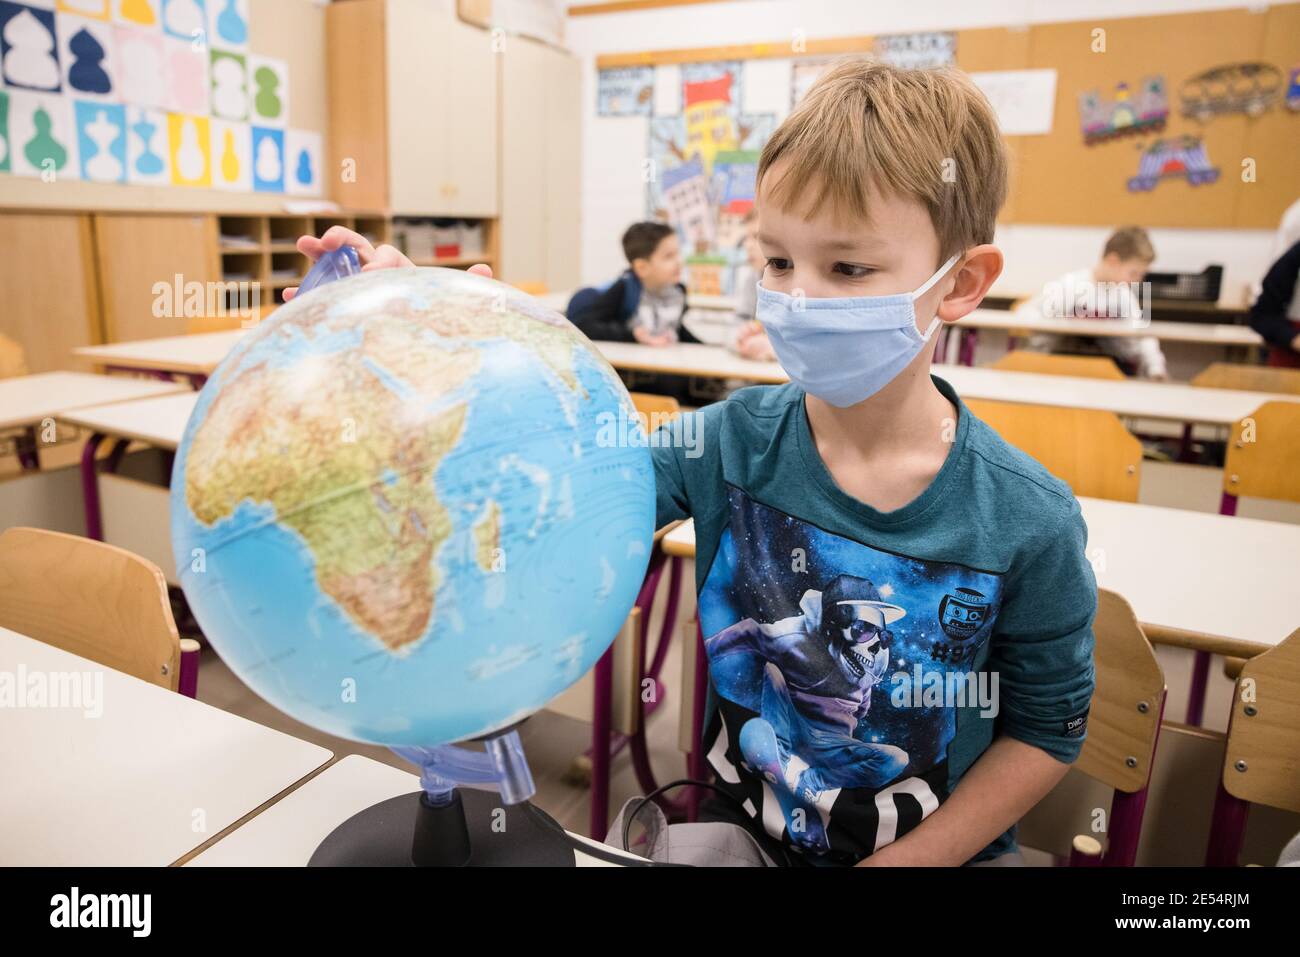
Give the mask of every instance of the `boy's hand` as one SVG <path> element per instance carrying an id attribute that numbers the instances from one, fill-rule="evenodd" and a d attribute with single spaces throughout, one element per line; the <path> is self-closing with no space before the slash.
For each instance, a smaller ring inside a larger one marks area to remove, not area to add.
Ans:
<path id="1" fill-rule="evenodd" d="M 759 323 L 755 321 L 744 324 L 737 333 L 737 350 L 742 357 L 754 361 L 774 361 L 776 357 L 765 332 Z"/>
<path id="2" fill-rule="evenodd" d="M 331 227 L 319 238 L 312 236 L 301 236 L 297 242 L 297 249 L 314 263 L 326 252 L 334 251 L 346 244 L 356 249 L 364 272 L 413 266 L 413 262 L 396 248 L 387 244 L 376 247 L 360 234 L 345 227 L 336 225 Z M 490 277 L 492 273 L 491 268 L 485 264 L 478 264 L 470 267 L 469 272 Z M 296 295 L 299 287 L 289 287 L 284 290 L 284 298 L 287 303 Z"/>
<path id="3" fill-rule="evenodd" d="M 642 344 L 653 346 L 666 346 L 672 344 L 672 338 L 666 335 L 655 335 L 650 333 L 645 327 L 636 326 L 632 329 L 635 340 Z"/>

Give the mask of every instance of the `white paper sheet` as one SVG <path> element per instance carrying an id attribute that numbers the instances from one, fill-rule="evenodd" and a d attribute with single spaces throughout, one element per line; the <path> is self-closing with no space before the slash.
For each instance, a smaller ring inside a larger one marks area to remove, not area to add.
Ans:
<path id="1" fill-rule="evenodd" d="M 969 75 L 990 100 L 997 114 L 1003 135 L 1036 135 L 1050 133 L 1053 125 L 1057 71 L 1053 69 L 974 72 Z"/>

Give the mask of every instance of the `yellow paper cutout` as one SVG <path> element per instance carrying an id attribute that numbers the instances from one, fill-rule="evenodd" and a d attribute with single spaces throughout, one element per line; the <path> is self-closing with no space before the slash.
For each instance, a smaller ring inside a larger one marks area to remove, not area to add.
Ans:
<path id="1" fill-rule="evenodd" d="M 135 24 L 146 26 L 155 25 L 156 19 L 153 9 L 147 0 L 122 0 L 120 14 L 123 19 Z"/>
<path id="2" fill-rule="evenodd" d="M 110 19 L 109 0 L 58 0 L 57 9 L 62 12 L 95 19 L 106 20 Z"/>
<path id="3" fill-rule="evenodd" d="M 172 181 L 174 186 L 210 187 L 211 183 L 211 150 L 209 120 L 205 117 L 168 113 L 168 136 Z"/>
<path id="4" fill-rule="evenodd" d="M 221 162 L 221 175 L 226 183 L 234 183 L 238 181 L 240 174 L 240 165 L 238 156 L 235 151 L 235 144 L 232 130 L 227 129 L 224 134 Z"/>

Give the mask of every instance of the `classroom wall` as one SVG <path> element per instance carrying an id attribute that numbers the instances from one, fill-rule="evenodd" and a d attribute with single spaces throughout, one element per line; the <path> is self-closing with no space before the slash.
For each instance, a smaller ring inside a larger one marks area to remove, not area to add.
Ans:
<path id="1" fill-rule="evenodd" d="M 584 283 L 604 281 L 625 267 L 618 240 L 627 224 L 646 215 L 643 175 L 649 120 L 644 117 L 597 117 L 595 57 L 601 54 L 774 41 L 800 30 L 809 38 L 942 30 L 1177 13 L 1244 6 L 1210 0 L 1073 0 L 1069 5 L 1049 0 L 987 0 L 976 5 L 960 0 L 932 0 L 923 4 L 864 3 L 859 0 L 737 0 L 726 2 L 567 18 L 565 44 L 583 59 L 584 109 L 581 275 Z M 1272 259 L 1274 238 L 1271 230 L 1211 229 L 1151 229 L 1159 270 L 1199 271 L 1212 261 L 1225 265 L 1222 304 L 1241 305 Z M 1095 261 L 1108 232 L 1106 227 L 1025 225 L 1016 223 L 999 229 L 997 240 L 1006 253 L 1006 269 L 994 291 L 1011 294 L 1035 291 L 1045 280 Z"/>

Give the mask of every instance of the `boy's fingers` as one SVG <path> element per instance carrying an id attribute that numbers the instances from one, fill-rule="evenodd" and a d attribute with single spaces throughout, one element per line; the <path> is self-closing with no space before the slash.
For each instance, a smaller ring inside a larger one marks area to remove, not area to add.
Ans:
<path id="1" fill-rule="evenodd" d="M 344 245 L 353 246 L 358 252 L 363 262 L 367 262 L 375 254 L 375 248 L 365 237 L 355 231 L 339 225 L 330 227 L 322 236 L 320 242 L 325 251 L 334 251 Z"/>
<path id="2" fill-rule="evenodd" d="M 493 274 L 491 267 L 486 264 L 474 264 L 467 271 L 471 273 L 487 277 L 488 278 L 492 278 Z"/>
<path id="3" fill-rule="evenodd" d="M 309 235 L 299 236 L 296 246 L 299 252 L 305 255 L 314 262 L 319 259 L 325 250 L 319 238 Z"/>
<path id="4" fill-rule="evenodd" d="M 283 291 L 283 297 L 286 302 L 290 301 L 297 293 L 299 287 L 286 287 Z"/>

